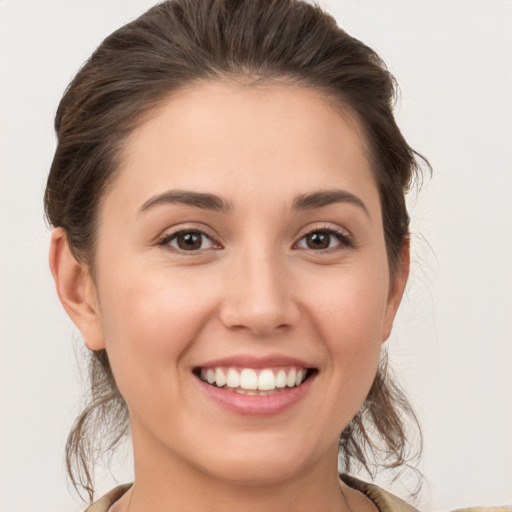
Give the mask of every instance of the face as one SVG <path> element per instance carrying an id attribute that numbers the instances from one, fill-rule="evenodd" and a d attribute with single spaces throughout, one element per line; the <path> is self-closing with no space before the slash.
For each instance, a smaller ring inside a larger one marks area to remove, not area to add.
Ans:
<path id="1" fill-rule="evenodd" d="M 227 83 L 207 83 L 174 95 L 134 132 L 127 144 L 118 174 L 100 206 L 95 261 L 94 298 L 94 326 L 85 337 L 90 349 L 106 347 L 119 388 L 128 405 L 137 463 L 155 467 L 169 462 L 226 481 L 276 481 L 305 470 L 336 465 L 338 437 L 364 401 L 376 372 L 380 351 L 398 306 L 405 279 L 390 279 L 378 192 L 357 124 L 314 91 L 283 85 L 251 87 Z"/>

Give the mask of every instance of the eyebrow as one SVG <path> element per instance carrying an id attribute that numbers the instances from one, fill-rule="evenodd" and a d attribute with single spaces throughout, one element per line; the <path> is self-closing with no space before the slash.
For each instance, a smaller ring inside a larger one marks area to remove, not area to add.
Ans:
<path id="1" fill-rule="evenodd" d="M 347 203 L 358 207 L 362 209 L 369 218 L 369 213 L 367 208 L 363 201 L 358 197 L 350 192 L 338 189 L 331 189 L 329 190 L 322 190 L 303 194 L 295 198 L 292 205 L 292 210 L 295 211 L 308 210 L 320 208 L 337 203 Z"/>
<path id="2" fill-rule="evenodd" d="M 172 190 L 155 196 L 151 198 L 142 205 L 139 212 L 143 212 L 156 206 L 167 204 L 178 204 L 191 206 L 206 210 L 226 213 L 233 209 L 233 205 L 229 202 L 213 194 L 190 191 Z"/>
<path id="3" fill-rule="evenodd" d="M 145 202 L 140 209 L 141 213 L 159 205 L 172 204 L 178 204 L 196 207 L 205 210 L 226 213 L 232 211 L 234 208 L 232 203 L 214 194 L 180 190 L 173 190 L 160 194 L 156 195 Z M 346 203 L 351 204 L 360 208 L 369 216 L 369 212 L 364 203 L 360 198 L 350 192 L 338 189 L 330 189 L 311 192 L 299 195 L 293 200 L 292 207 L 292 211 L 300 211 L 317 209 L 337 203 Z"/>

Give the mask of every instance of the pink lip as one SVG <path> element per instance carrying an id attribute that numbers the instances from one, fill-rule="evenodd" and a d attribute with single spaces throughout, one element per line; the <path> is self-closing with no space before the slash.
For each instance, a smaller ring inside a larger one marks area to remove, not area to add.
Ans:
<path id="1" fill-rule="evenodd" d="M 240 415 L 251 416 L 267 416 L 276 415 L 294 405 L 306 395 L 316 377 L 317 372 L 313 372 L 311 376 L 299 386 L 291 388 L 282 388 L 282 390 L 267 396 L 254 396 L 241 394 L 213 386 L 203 381 L 196 375 L 195 379 L 202 392 L 215 403 L 224 409 Z M 240 354 L 208 361 L 195 367 L 203 369 L 218 367 L 247 368 L 259 369 L 268 368 L 293 367 L 314 369 L 314 366 L 302 360 L 279 354 L 271 354 L 264 357 L 260 357 L 244 354 Z"/>
<path id="2" fill-rule="evenodd" d="M 317 374 L 315 373 L 300 385 L 292 388 L 284 388 L 274 394 L 265 396 L 254 396 L 241 394 L 231 391 L 213 386 L 203 381 L 197 376 L 195 380 L 203 393 L 215 403 L 224 409 L 236 414 L 246 416 L 269 416 L 276 415 L 290 408 L 304 397 L 308 393 Z"/>
<path id="3" fill-rule="evenodd" d="M 205 362 L 199 366 L 200 368 L 229 367 L 254 368 L 255 369 L 291 366 L 295 366 L 301 368 L 312 368 L 313 366 L 302 360 L 278 354 L 275 354 L 263 357 L 257 357 L 243 354 L 245 355 L 235 355 L 228 357 Z"/>

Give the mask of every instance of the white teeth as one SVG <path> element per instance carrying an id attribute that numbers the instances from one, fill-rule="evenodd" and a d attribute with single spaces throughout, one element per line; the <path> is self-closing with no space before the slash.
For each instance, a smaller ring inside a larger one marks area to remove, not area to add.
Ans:
<path id="1" fill-rule="evenodd" d="M 288 374 L 287 377 L 286 385 L 289 387 L 294 387 L 296 384 L 296 371 L 293 367 Z"/>
<path id="2" fill-rule="evenodd" d="M 275 378 L 275 387 L 278 388 L 282 388 L 286 387 L 287 379 L 286 372 L 283 370 L 279 370 L 276 375 Z"/>
<path id="3" fill-rule="evenodd" d="M 307 375 L 307 370 L 303 368 L 299 369 L 292 367 L 286 369 L 282 368 L 275 373 L 270 369 L 265 369 L 257 370 L 250 368 L 243 368 L 240 372 L 233 368 L 217 367 L 215 368 L 201 369 L 200 376 L 202 380 L 218 387 L 227 387 L 239 393 L 251 395 L 260 395 L 272 394 L 278 388 L 283 388 L 287 387 L 292 388 L 300 385 L 305 379 Z"/>
<path id="4" fill-rule="evenodd" d="M 215 373 L 213 369 L 208 369 L 206 373 L 206 379 L 209 384 L 213 384 L 214 381 L 215 383 Z"/>
<path id="5" fill-rule="evenodd" d="M 247 390 L 240 388 L 236 388 L 231 391 L 233 391 L 238 394 L 246 395 L 251 396 L 267 396 L 276 393 L 276 391 L 274 390 L 265 391 L 255 390 Z"/>
<path id="6" fill-rule="evenodd" d="M 240 377 L 240 387 L 247 390 L 251 390 L 262 389 L 259 385 L 259 381 L 258 377 L 256 373 L 253 369 L 246 368 L 241 371 Z"/>
<path id="7" fill-rule="evenodd" d="M 236 388 L 240 386 L 240 375 L 235 369 L 231 368 L 227 371 L 226 381 L 226 385 L 231 388 Z"/>
<path id="8" fill-rule="evenodd" d="M 220 387 L 224 386 L 226 383 L 226 377 L 222 369 L 220 368 L 216 368 L 215 371 L 215 381 L 217 386 Z"/>
<path id="9" fill-rule="evenodd" d="M 265 369 L 261 371 L 258 377 L 258 390 L 271 390 L 275 389 L 275 377 L 271 369 Z"/>

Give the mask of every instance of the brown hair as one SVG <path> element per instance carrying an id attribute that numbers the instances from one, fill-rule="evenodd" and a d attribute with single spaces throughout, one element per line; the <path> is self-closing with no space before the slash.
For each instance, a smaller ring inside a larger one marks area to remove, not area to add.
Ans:
<path id="1" fill-rule="evenodd" d="M 333 18 L 318 7 L 300 0 L 171 0 L 159 4 L 106 38 L 73 79 L 59 105 L 55 122 L 58 142 L 45 193 L 46 215 L 53 226 L 65 228 L 71 249 L 77 260 L 87 262 L 94 274 L 94 250 L 98 203 L 115 176 L 118 161 L 127 137 L 143 116 L 174 92 L 194 82 L 219 79 L 240 78 L 255 82 L 284 81 L 321 91 L 355 116 L 363 130 L 382 205 L 384 234 L 391 273 L 400 266 L 402 250 L 409 236 L 405 195 L 419 169 L 417 155 L 406 142 L 394 120 L 395 81 L 378 55 L 371 49 L 339 28 Z M 386 370 L 386 357 L 384 353 L 381 364 L 366 401 L 340 437 L 340 458 L 346 470 L 361 464 L 370 473 L 370 466 L 392 468 L 402 466 L 408 459 L 407 418 L 417 421 L 401 389 L 390 378 Z M 72 428 L 66 447 L 68 472 L 75 488 L 84 487 L 92 501 L 94 491 L 93 466 L 99 454 L 111 451 L 129 429 L 126 405 L 117 388 L 105 350 L 90 353 L 91 397 Z"/>

